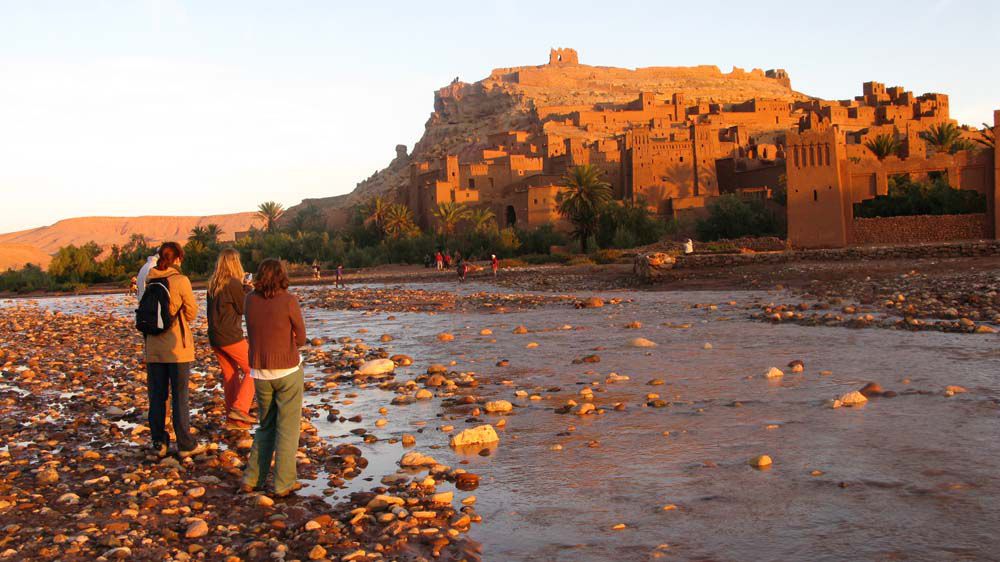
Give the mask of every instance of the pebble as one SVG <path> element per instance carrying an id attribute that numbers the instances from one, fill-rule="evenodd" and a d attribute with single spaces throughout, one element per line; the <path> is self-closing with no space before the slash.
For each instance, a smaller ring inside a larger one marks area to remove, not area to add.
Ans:
<path id="1" fill-rule="evenodd" d="M 648 339 L 639 337 L 640 338 L 634 338 L 629 341 L 629 345 L 633 347 L 640 348 L 649 348 L 656 347 L 657 344 Z"/>
<path id="2" fill-rule="evenodd" d="M 764 454 L 766 455 L 760 455 L 750 459 L 749 463 L 752 467 L 760 469 L 765 468 L 771 466 L 773 462 L 771 456 Z"/>
<path id="3" fill-rule="evenodd" d="M 775 367 L 770 367 L 764 374 L 765 378 L 770 379 L 774 379 L 783 377 L 784 373 L 779 369 Z"/>

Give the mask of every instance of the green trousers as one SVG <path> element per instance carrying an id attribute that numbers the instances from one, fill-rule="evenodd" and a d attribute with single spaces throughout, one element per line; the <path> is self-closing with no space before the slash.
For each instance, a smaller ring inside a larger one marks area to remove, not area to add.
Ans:
<path id="1" fill-rule="evenodd" d="M 296 482 L 297 475 L 296 456 L 299 442 L 304 380 L 304 371 L 300 368 L 296 372 L 278 379 L 268 380 L 254 379 L 258 407 L 259 425 L 255 433 L 253 444 L 243 478 L 244 483 L 255 487 L 262 486 L 266 480 L 270 470 L 273 456 L 275 473 L 274 484 L 275 493 L 280 494 L 289 490 Z"/>

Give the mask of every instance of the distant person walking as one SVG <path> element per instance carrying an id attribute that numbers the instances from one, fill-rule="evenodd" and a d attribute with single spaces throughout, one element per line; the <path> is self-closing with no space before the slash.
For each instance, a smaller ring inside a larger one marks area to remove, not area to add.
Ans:
<path id="1" fill-rule="evenodd" d="M 335 287 L 345 287 L 343 280 L 343 264 L 338 264 L 336 271 L 336 276 Z"/>
<path id="2" fill-rule="evenodd" d="M 254 384 L 248 358 L 248 344 L 244 336 L 243 324 L 244 304 L 246 296 L 245 273 L 241 265 L 239 251 L 228 247 L 220 252 L 215 269 L 209 281 L 207 292 L 208 335 L 210 344 L 222 370 L 224 398 L 227 419 L 226 429 L 247 430 L 257 421 L 250 413 L 254 395 Z"/>
<path id="3" fill-rule="evenodd" d="M 443 256 L 444 264 L 444 268 L 446 269 L 450 269 L 452 261 L 452 258 L 450 252 L 446 249 L 444 254 Z"/>
<path id="4" fill-rule="evenodd" d="M 694 250 L 693 247 L 693 243 L 692 239 L 688 238 L 684 243 L 683 248 L 684 254 L 692 254 Z"/>
<path id="5" fill-rule="evenodd" d="M 498 274 L 499 265 L 499 261 L 496 255 L 492 253 L 491 258 L 491 268 L 493 276 L 496 277 Z"/>
<path id="6" fill-rule="evenodd" d="M 205 445 L 197 443 L 190 432 L 189 391 L 188 385 L 191 365 L 195 358 L 193 333 L 190 324 L 197 318 L 198 306 L 193 294 L 190 280 L 179 271 L 184 255 L 181 246 L 175 242 L 166 242 L 160 247 L 155 267 L 149 270 L 137 315 L 137 326 L 141 323 L 140 330 L 145 329 L 145 355 L 149 404 L 148 419 L 154 451 L 160 458 L 168 454 L 170 438 L 165 429 L 166 405 L 167 397 L 171 397 L 172 423 L 179 454 L 183 459 L 206 451 Z M 149 310 L 152 305 L 154 326 L 150 327 L 145 311 Z"/>
<path id="7" fill-rule="evenodd" d="M 440 250 L 436 252 L 435 257 L 436 267 L 438 271 L 443 270 L 444 262 L 442 254 Z"/>
<path id="8" fill-rule="evenodd" d="M 264 486 L 274 458 L 274 488 L 276 496 L 285 497 L 301 487 L 297 482 L 296 455 L 299 444 L 304 377 L 299 350 L 307 341 L 303 317 L 297 299 L 287 291 L 289 280 L 284 265 L 278 259 L 265 259 L 257 270 L 255 290 L 247 296 L 245 310 L 251 371 L 255 384 L 260 419 L 240 488 L 247 493 Z"/>
<path id="9" fill-rule="evenodd" d="M 313 279 L 316 280 L 320 280 L 321 278 L 321 268 L 319 264 L 315 262 L 314 262 L 312 266 L 313 274 Z"/>
<path id="10" fill-rule="evenodd" d="M 156 264 L 159 258 L 159 254 L 153 254 L 147 258 L 147 260 L 138 273 L 136 279 L 136 293 L 137 301 L 141 300 L 145 289 L 146 281 L 150 271 Z"/>
<path id="11" fill-rule="evenodd" d="M 457 270 L 459 278 L 459 282 L 465 283 L 466 277 L 468 270 L 468 266 L 466 260 L 460 260 L 457 266 Z"/>

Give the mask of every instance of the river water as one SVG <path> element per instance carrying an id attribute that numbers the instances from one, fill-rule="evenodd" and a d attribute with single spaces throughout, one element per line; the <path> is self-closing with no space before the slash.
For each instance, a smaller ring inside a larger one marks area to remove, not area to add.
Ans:
<path id="1" fill-rule="evenodd" d="M 481 475 L 476 508 L 484 519 L 470 534 L 483 545 L 483 560 L 898 560 L 1000 559 L 1000 390 L 998 336 L 780 325 L 747 321 L 747 304 L 789 299 L 776 293 L 723 292 L 600 292 L 600 296 L 632 299 L 620 305 L 583 310 L 560 304 L 512 314 L 372 313 L 305 308 L 310 337 L 354 337 L 415 358 L 414 366 L 397 372 L 397 381 L 413 377 L 432 363 L 456 362 L 454 370 L 476 372 L 479 395 L 516 404 L 492 456 L 460 455 L 447 447 L 448 435 L 437 429 L 447 423 L 464 429 L 466 416 L 442 410 L 437 399 L 406 406 L 387 406 L 394 394 L 374 387 L 342 387 L 340 396 L 309 395 L 310 403 L 327 402 L 346 416 L 363 415 L 359 424 L 313 420 L 327 439 L 359 445 L 370 464 L 364 473 L 330 501 L 356 490 L 368 489 L 394 470 L 404 449 L 383 439 L 416 434 L 417 450 Z M 900 394 L 895 398 L 875 398 L 862 408 L 829 408 L 828 401 L 872 381 Z M 70 311 L 115 305 L 116 313 L 129 313 L 123 296 L 43 300 L 43 305 Z M 589 385 L 602 415 L 581 417 L 553 412 Z M 763 453 L 775 459 L 769 470 L 754 470 L 746 461 Z M 348 431 L 362 426 L 383 440 L 368 445 Z M 650 391 L 671 403 L 662 409 L 644 406 Z M 641 336 L 659 344 L 654 348 L 630 348 L 628 340 Z M 771 365 L 787 371 L 779 381 L 764 379 L 763 374 Z M 805 372 L 793 375 L 784 365 L 797 358 L 805 363 Z M 380 406 L 389 407 L 386 427 L 373 426 Z M 572 359 L 599 353 L 600 363 L 572 364 Z M 945 385 L 961 385 L 969 391 L 946 398 Z M 610 372 L 629 377 L 629 381 L 604 383 Z M 539 395 L 541 400 L 514 397 L 515 389 Z M 434 337 L 444 330 L 457 336 L 445 344 Z M 376 343 L 383 332 L 395 337 L 389 344 Z M 512 334 L 516 325 L 526 325 L 530 334 Z M 643 323 L 640 329 L 624 329 L 633 320 Z M 481 328 L 493 329 L 493 336 L 479 336 Z"/>

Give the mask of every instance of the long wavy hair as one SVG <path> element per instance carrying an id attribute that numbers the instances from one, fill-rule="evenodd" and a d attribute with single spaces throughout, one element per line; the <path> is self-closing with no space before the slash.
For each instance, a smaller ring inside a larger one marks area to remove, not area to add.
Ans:
<path id="1" fill-rule="evenodd" d="M 230 280 L 235 279 L 242 282 L 245 274 L 240 259 L 240 255 L 238 251 L 232 248 L 227 248 L 220 251 L 214 271 L 210 278 L 208 288 L 209 294 L 216 296 L 229 284 Z"/>
<path id="2" fill-rule="evenodd" d="M 254 286 L 257 293 L 268 299 L 272 298 L 277 294 L 287 289 L 289 285 L 289 280 L 285 266 L 281 260 L 273 258 L 269 258 L 262 261 L 258 268 Z"/>

